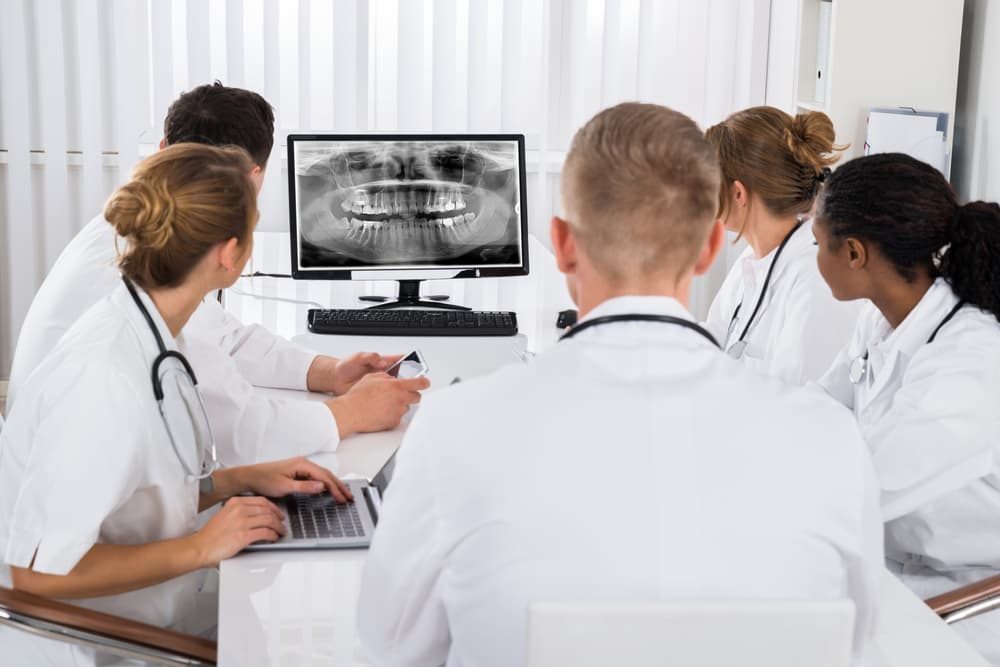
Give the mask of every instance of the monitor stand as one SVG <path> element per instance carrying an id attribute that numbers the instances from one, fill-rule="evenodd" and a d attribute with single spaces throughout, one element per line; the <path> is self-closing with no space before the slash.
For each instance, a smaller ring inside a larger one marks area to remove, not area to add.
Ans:
<path id="1" fill-rule="evenodd" d="M 440 301 L 449 297 L 442 295 L 430 296 L 435 301 L 425 301 L 420 299 L 419 292 L 420 280 L 399 280 L 399 291 L 397 300 L 370 306 L 369 309 L 389 309 L 419 307 L 426 307 L 438 309 L 468 311 L 472 308 L 455 304 L 444 303 Z M 370 298 L 360 297 L 364 300 L 373 300 Z"/>

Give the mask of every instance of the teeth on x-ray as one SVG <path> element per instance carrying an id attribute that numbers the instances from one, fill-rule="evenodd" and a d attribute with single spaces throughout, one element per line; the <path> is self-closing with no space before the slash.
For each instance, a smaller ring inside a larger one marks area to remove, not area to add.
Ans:
<path id="1" fill-rule="evenodd" d="M 396 263 L 431 262 L 458 257 L 492 243 L 515 243 L 518 232 L 516 158 L 514 145 L 483 142 L 404 142 L 388 143 L 328 142 L 296 156 L 295 166 L 300 190 L 300 227 L 303 238 L 318 247 L 362 263 Z"/>

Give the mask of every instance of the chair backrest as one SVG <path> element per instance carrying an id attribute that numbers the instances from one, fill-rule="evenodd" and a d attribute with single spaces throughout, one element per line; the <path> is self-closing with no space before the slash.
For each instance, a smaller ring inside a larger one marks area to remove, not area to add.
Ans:
<path id="1" fill-rule="evenodd" d="M 720 600 L 683 602 L 618 602 L 536 603 L 529 609 L 528 650 L 527 667 L 626 665 L 630 667 L 661 667 L 668 665 L 691 667 L 718 667 L 736 665 L 743 667 L 846 667 L 850 666 L 855 608 L 851 600 Z"/>

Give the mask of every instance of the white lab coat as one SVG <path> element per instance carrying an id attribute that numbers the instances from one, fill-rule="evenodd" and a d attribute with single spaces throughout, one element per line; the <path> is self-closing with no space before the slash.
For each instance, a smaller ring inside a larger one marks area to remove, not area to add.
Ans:
<path id="1" fill-rule="evenodd" d="M 337 448 L 339 436 L 334 417 L 322 403 L 278 400 L 261 395 L 251 385 L 306 390 L 306 373 L 316 354 L 300 348 L 256 325 L 245 326 L 224 310 L 213 298 L 206 298 L 183 330 L 188 340 L 190 360 L 198 369 L 198 378 L 218 440 L 220 459 L 231 465 L 270 460 Z M 102 216 L 95 217 L 64 249 L 34 298 L 19 335 L 10 378 L 8 404 L 11 409 L 19 399 L 20 387 L 81 314 L 120 284 L 114 230 Z"/>
<path id="2" fill-rule="evenodd" d="M 840 302 L 835 299 L 818 270 L 811 221 L 806 221 L 792 236 L 778 259 L 764 300 L 745 338 L 747 345 L 741 361 L 754 370 L 799 385 L 818 379 L 849 340 L 857 319 L 860 304 L 856 302 Z M 776 250 L 759 260 L 748 246 L 733 266 L 711 305 L 706 326 L 727 351 L 737 342 L 760 297 L 760 292 Z M 733 314 L 742 301 L 737 318 L 733 321 Z"/>
<path id="3" fill-rule="evenodd" d="M 1000 325 L 994 316 L 971 305 L 964 306 L 940 331 L 932 344 L 925 343 L 933 331 L 959 300 L 945 280 L 939 278 L 895 331 L 874 305 L 868 305 L 852 340 L 820 382 L 832 396 L 853 409 L 872 456 L 880 488 L 883 517 L 886 522 L 886 553 L 890 568 L 924 599 L 1000 572 Z M 992 613 L 953 625 L 994 661 L 1000 663 L 1000 613 Z M 850 364 L 869 350 L 869 370 L 862 383 L 855 385 L 850 382 Z"/>
<path id="4" fill-rule="evenodd" d="M 857 638 L 859 655 L 873 621 L 876 583 L 883 564 L 874 482 L 864 445 L 849 413 L 818 391 L 792 388 L 749 372 L 692 331 L 670 324 L 635 322 L 603 325 L 583 332 L 529 363 L 426 396 L 406 434 L 364 571 L 358 611 L 361 642 L 373 665 L 515 666 L 525 662 L 526 610 L 530 602 L 587 599 L 758 598 L 853 598 L 857 606 Z M 692 319 L 676 300 L 659 297 L 624 297 L 603 303 L 587 317 L 626 313 L 659 313 Z"/>
<path id="5" fill-rule="evenodd" d="M 197 481 L 188 481 L 168 438 L 153 395 L 149 372 L 158 351 L 152 333 L 122 284 L 80 318 L 22 387 L 22 396 L 9 413 L 0 441 L 0 583 L 10 586 L 9 565 L 21 567 L 52 574 L 67 574 L 95 544 L 136 544 L 180 537 L 195 531 L 199 498 Z M 149 588 L 123 594 L 72 602 L 84 607 L 186 632 L 199 630 L 189 624 L 203 575 L 196 571 Z M 106 664 L 94 652 L 0 627 L 3 664 Z M 192 468 L 197 468 L 193 423 L 177 399 L 177 384 L 168 377 L 164 384 L 165 405 L 175 437 Z M 168 349 L 186 350 L 181 337 L 176 343 L 147 295 L 139 291 Z"/>

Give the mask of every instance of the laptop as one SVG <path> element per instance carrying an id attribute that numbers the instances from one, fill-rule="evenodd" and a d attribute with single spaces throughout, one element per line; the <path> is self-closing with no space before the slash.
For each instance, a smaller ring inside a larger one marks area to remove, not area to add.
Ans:
<path id="1" fill-rule="evenodd" d="M 369 546 L 378 518 L 382 500 L 393 473 L 396 454 L 395 451 L 371 480 L 345 480 L 354 497 L 351 503 L 339 503 L 327 492 L 315 495 L 295 494 L 272 500 L 286 514 L 285 525 L 288 530 L 287 534 L 275 542 L 257 542 L 246 547 L 246 551 L 356 548 Z"/>

